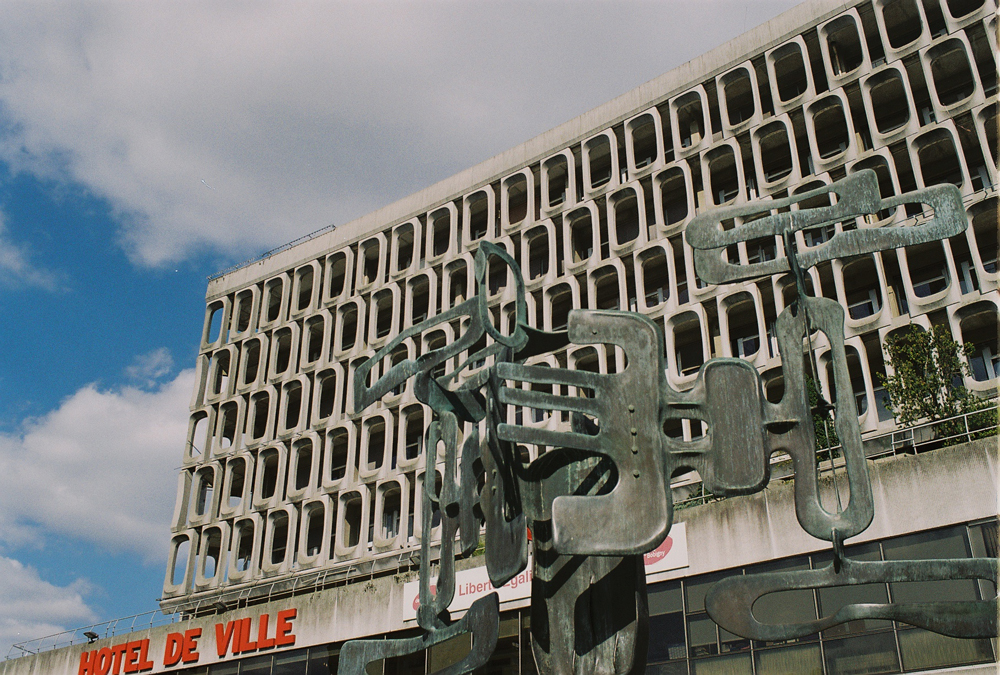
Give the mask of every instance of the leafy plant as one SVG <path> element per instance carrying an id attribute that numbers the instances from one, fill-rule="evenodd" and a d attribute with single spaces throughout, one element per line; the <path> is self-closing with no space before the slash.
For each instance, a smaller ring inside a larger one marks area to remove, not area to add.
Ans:
<path id="1" fill-rule="evenodd" d="M 840 444 L 835 428 L 834 418 L 831 412 L 833 408 L 832 404 L 823 398 L 818 387 L 813 378 L 807 375 L 805 381 L 809 404 L 812 414 L 816 446 L 816 450 L 824 450 Z M 834 457 L 840 456 L 839 450 L 834 450 Z M 825 454 L 824 459 L 829 458 Z"/>
<path id="2" fill-rule="evenodd" d="M 888 405 L 897 421 L 904 426 L 919 422 L 941 420 L 976 411 L 989 404 L 978 398 L 962 385 L 962 377 L 969 374 L 969 368 L 963 357 L 968 358 L 975 348 L 969 342 L 963 345 L 955 341 L 944 326 L 935 326 L 928 332 L 912 324 L 908 330 L 889 336 L 885 344 L 887 363 L 895 373 L 891 376 L 878 376 L 889 396 Z M 961 433 L 965 428 L 961 420 L 956 420 L 935 427 L 939 437 Z"/>

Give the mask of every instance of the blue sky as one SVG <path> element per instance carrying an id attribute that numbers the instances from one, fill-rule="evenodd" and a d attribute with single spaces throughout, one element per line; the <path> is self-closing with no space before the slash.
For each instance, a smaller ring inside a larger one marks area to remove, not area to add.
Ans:
<path id="1" fill-rule="evenodd" d="M 507 149 L 661 74 L 793 6 L 792 0 L 684 1 L 668 2 L 416 3 L 165 3 L 6 3 L 0 31 L 0 435 L 0 658 L 10 643 L 156 608 L 164 571 L 167 540 L 209 274 L 331 223 L 344 223 Z"/>

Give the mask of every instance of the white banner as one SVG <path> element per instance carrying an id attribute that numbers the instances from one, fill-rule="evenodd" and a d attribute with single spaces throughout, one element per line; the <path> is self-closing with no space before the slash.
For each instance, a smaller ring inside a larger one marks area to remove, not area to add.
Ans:
<path id="1" fill-rule="evenodd" d="M 489 579 L 485 565 L 457 572 L 455 583 L 455 593 L 453 601 L 449 607 L 450 611 L 463 611 L 469 609 L 474 601 L 496 590 L 501 603 L 528 598 L 530 594 L 531 570 L 531 561 L 529 557 L 528 567 L 501 588 L 495 589 Z M 647 575 L 660 572 L 688 567 L 685 523 L 674 523 L 669 534 L 657 548 L 643 555 Z M 419 580 L 409 582 L 404 585 L 404 620 L 415 620 L 419 603 Z"/>

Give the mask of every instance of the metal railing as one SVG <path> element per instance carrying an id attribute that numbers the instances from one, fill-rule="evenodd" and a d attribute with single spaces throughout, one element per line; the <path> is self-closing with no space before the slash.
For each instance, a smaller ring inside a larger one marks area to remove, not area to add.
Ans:
<path id="1" fill-rule="evenodd" d="M 866 459 L 877 459 L 903 454 L 910 455 L 997 435 L 999 410 L 995 400 L 991 405 L 982 409 L 863 437 Z M 705 490 L 699 479 L 689 475 L 671 483 L 671 487 L 674 492 L 674 509 L 680 509 L 705 504 L 724 499 Z M 772 455 L 770 461 L 771 479 L 792 477 L 791 457 L 785 453 Z M 842 447 L 838 444 L 817 449 L 817 456 L 822 462 L 821 471 L 827 472 L 832 452 L 834 470 L 840 469 L 845 462 L 838 452 Z M 689 493 L 678 498 L 684 490 Z"/>
<path id="2" fill-rule="evenodd" d="M 259 255 L 235 264 L 223 270 L 208 276 L 206 280 L 211 281 L 242 268 L 264 260 L 272 256 L 289 249 L 299 244 L 310 240 L 335 229 L 336 224 L 330 224 L 298 238 L 294 240 L 267 251 Z"/>
<path id="3" fill-rule="evenodd" d="M 10 648 L 6 656 L 6 660 L 39 653 L 77 644 L 86 644 L 97 640 L 179 622 L 187 617 L 178 612 L 164 614 L 159 609 L 147 612 L 97 623 L 14 644 Z"/>

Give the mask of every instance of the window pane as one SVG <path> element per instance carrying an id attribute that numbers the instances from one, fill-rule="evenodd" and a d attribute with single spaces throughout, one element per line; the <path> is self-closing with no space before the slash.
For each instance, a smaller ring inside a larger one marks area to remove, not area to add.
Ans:
<path id="1" fill-rule="evenodd" d="M 969 526 L 970 542 L 973 556 L 996 558 L 998 554 L 998 525 L 997 521 L 993 521 Z M 983 599 L 997 598 L 997 590 L 995 585 L 992 581 L 978 580 L 980 595 Z"/>
<path id="2" fill-rule="evenodd" d="M 269 675 L 271 671 L 271 661 L 272 657 L 269 655 L 250 658 L 242 661 L 240 665 L 240 675 Z"/>
<path id="3" fill-rule="evenodd" d="M 208 668 L 209 675 L 237 675 L 239 668 L 239 662 L 230 662 L 228 663 L 213 664 Z"/>
<path id="4" fill-rule="evenodd" d="M 781 591 L 764 595 L 755 602 L 752 609 L 753 614 L 758 621 L 767 624 L 796 624 L 817 619 L 813 590 L 803 589 L 804 590 Z M 809 558 L 804 555 L 795 558 L 758 565 L 746 569 L 748 575 L 756 573 L 804 570 L 810 569 Z M 768 642 L 757 642 L 758 646 L 768 646 L 818 640 L 818 634 L 813 634 L 808 636 L 791 640 Z"/>
<path id="5" fill-rule="evenodd" d="M 666 663 L 655 665 L 651 665 L 646 668 L 647 675 L 688 675 L 687 662 L 683 660 L 670 663 Z"/>
<path id="6" fill-rule="evenodd" d="M 781 591 L 764 595 L 754 603 L 753 614 L 761 623 L 772 624 L 796 624 L 816 620 L 816 615 L 812 591 L 807 589 L 800 590 Z"/>
<path id="7" fill-rule="evenodd" d="M 824 588 L 819 590 L 820 610 L 821 615 L 825 617 L 831 616 L 847 605 L 868 603 L 879 604 L 888 604 L 888 597 L 885 584 L 863 584 L 861 585 Z M 823 632 L 823 637 L 828 638 L 857 633 L 890 628 L 892 623 L 888 620 L 868 619 L 862 619 L 847 622 L 831 628 Z"/>
<path id="8" fill-rule="evenodd" d="M 691 675 L 745 675 L 752 672 L 751 658 L 749 653 L 725 656 L 708 659 L 703 659 L 691 661 Z"/>
<path id="9" fill-rule="evenodd" d="M 662 584 L 657 584 L 651 587 L 648 592 L 648 609 L 650 616 L 675 612 L 679 612 L 683 610 L 682 603 L 680 582 L 676 581 Z"/>
<path id="10" fill-rule="evenodd" d="M 384 659 L 383 670 L 384 675 L 408 675 L 412 673 L 422 673 L 425 667 L 426 651 L 422 650 L 415 653 L 386 659 Z"/>
<path id="11" fill-rule="evenodd" d="M 515 615 L 514 624 L 514 631 L 513 637 L 501 638 L 487 664 L 476 671 L 477 675 L 517 675 L 519 667 L 519 650 L 517 636 L 517 620 Z M 418 672 L 423 671 L 408 671 L 408 675 Z"/>
<path id="12" fill-rule="evenodd" d="M 702 614 L 696 617 L 688 617 L 688 637 L 690 645 L 690 657 L 696 657 L 714 655 L 718 653 L 716 633 L 716 624 L 706 615 Z"/>
<path id="13" fill-rule="evenodd" d="M 783 675 L 787 673 L 792 673 L 804 675 L 822 675 L 822 662 L 818 643 L 755 651 L 756 675 Z"/>
<path id="14" fill-rule="evenodd" d="M 294 652 L 278 654 L 274 655 L 274 663 L 272 675 L 306 675 L 307 658 L 305 648 Z"/>
<path id="15" fill-rule="evenodd" d="M 685 657 L 685 646 L 684 637 L 683 614 L 679 612 L 658 615 L 649 617 L 649 644 L 647 662 L 652 663 Z"/>
<path id="16" fill-rule="evenodd" d="M 920 629 L 899 630 L 899 641 L 904 667 L 908 670 L 912 670 L 990 661 L 994 659 L 990 641 L 985 639 L 973 640 L 948 637 Z"/>
<path id="17" fill-rule="evenodd" d="M 970 526 L 970 532 L 972 536 L 972 541 L 973 555 L 977 557 L 998 557 L 998 523 L 993 521 Z"/>
<path id="18" fill-rule="evenodd" d="M 896 538 L 882 542 L 886 560 L 928 559 L 935 558 L 965 558 L 969 556 L 964 534 L 964 527 L 959 526 L 932 531 L 927 531 Z"/>
<path id="19" fill-rule="evenodd" d="M 313 647 L 309 649 L 309 658 L 308 675 L 336 675 L 338 668 L 338 664 L 339 648 L 330 648 L 323 646 L 319 647 Z"/>
<path id="20" fill-rule="evenodd" d="M 720 627 L 719 629 L 720 649 L 721 653 L 741 651 L 750 648 L 750 640 L 729 632 Z"/>
<path id="21" fill-rule="evenodd" d="M 824 642 L 827 671 L 829 675 L 873 675 L 879 673 L 889 673 L 900 672 L 892 631 Z"/>

